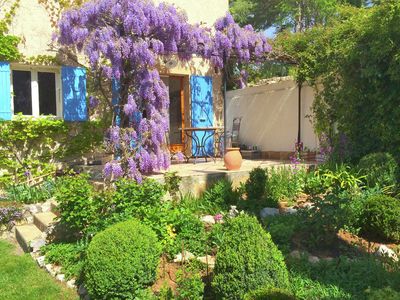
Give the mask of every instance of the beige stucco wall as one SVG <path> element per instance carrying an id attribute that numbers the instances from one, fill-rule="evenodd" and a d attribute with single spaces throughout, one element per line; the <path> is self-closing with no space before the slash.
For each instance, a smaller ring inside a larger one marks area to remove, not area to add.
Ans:
<path id="1" fill-rule="evenodd" d="M 55 53 L 50 50 L 49 45 L 51 41 L 53 29 L 51 27 L 50 22 L 50 18 L 44 7 L 35 0 L 20 0 L 20 6 L 17 10 L 12 22 L 9 33 L 21 38 L 21 42 L 19 45 L 19 51 L 27 57 L 41 55 L 55 55 Z"/>
<path id="2" fill-rule="evenodd" d="M 238 117 L 242 117 L 240 132 L 239 136 L 241 143 L 252 146 L 256 146 L 263 151 L 293 151 L 295 143 L 297 139 L 298 127 L 298 89 L 295 81 L 291 79 L 286 78 L 276 82 L 260 86 L 227 92 L 227 129 L 231 131 L 232 127 L 233 118 Z M 301 139 L 307 148 L 314 150 L 318 147 L 318 141 L 309 118 L 307 116 L 311 115 L 311 108 L 314 98 L 314 93 L 312 88 L 308 86 L 302 87 L 301 128 Z"/>
<path id="3" fill-rule="evenodd" d="M 212 26 L 218 18 L 224 16 L 229 9 L 229 0 L 155 0 L 156 3 L 164 2 L 171 3 L 182 9 L 187 13 L 188 19 L 190 23 L 204 23 L 209 26 Z"/>
<path id="4" fill-rule="evenodd" d="M 39 4 L 37 0 L 20 0 L 20 6 L 17 10 L 16 14 L 10 27 L 10 34 L 21 37 L 22 41 L 19 46 L 20 51 L 27 57 L 41 55 L 54 55 L 55 53 L 50 50 L 49 46 L 51 40 L 53 29 L 50 22 L 50 18 L 46 10 L 43 5 Z M 182 9 L 186 12 L 190 23 L 204 23 L 211 27 L 216 20 L 224 15 L 229 10 L 228 0 L 155 0 L 156 4 L 163 1 L 173 4 Z M 10 0 L 6 4 L 6 8 L 14 2 Z M 0 8 L 0 16 L 4 13 Z"/>

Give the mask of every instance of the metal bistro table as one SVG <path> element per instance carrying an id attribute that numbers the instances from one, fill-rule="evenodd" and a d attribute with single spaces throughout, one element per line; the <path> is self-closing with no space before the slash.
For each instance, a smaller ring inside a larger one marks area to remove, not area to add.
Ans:
<path id="1" fill-rule="evenodd" d="M 184 153 L 187 163 L 192 158 L 194 158 L 194 162 L 195 164 L 198 158 L 204 158 L 207 163 L 207 158 L 211 158 L 215 162 L 219 151 L 220 151 L 220 141 L 223 134 L 223 127 L 200 127 L 196 128 L 192 127 L 187 127 L 185 128 L 178 128 L 185 133 L 185 140 L 184 142 L 185 146 Z M 208 140 L 214 136 L 214 144 L 213 142 L 214 150 L 214 156 L 207 152 L 206 146 Z M 191 155 L 186 155 L 189 145 L 191 144 L 193 150 L 190 151 Z M 195 146 L 195 149 L 193 149 L 193 142 Z M 191 143 L 187 142 L 191 139 Z"/>

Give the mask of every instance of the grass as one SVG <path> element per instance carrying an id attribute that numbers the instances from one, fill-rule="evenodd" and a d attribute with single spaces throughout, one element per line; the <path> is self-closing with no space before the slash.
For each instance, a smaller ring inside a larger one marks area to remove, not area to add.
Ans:
<path id="1" fill-rule="evenodd" d="M 39 268 L 33 260 L 28 254 L 18 255 L 15 252 L 15 246 L 5 241 L 0 241 L 0 299 L 15 300 L 22 300 L 26 299 L 33 300 L 54 300 L 62 299 L 60 300 L 78 299 L 76 292 L 55 281 L 52 277 L 43 270 Z"/>

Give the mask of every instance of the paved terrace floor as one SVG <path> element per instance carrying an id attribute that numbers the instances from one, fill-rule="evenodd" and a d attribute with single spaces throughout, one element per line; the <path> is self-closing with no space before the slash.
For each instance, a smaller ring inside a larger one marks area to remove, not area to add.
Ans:
<path id="1" fill-rule="evenodd" d="M 266 160 L 243 160 L 241 169 L 236 171 L 230 171 L 226 170 L 223 160 L 217 159 L 215 163 L 213 160 L 206 162 L 202 159 L 197 161 L 195 165 L 192 160 L 188 163 L 173 163 L 170 168 L 166 171 L 159 172 L 150 176 L 150 177 L 163 182 L 163 174 L 166 172 L 175 172 L 176 170 L 178 176 L 182 177 L 181 190 L 183 193 L 190 192 L 195 195 L 201 194 L 206 188 L 210 186 L 216 181 L 223 178 L 226 178 L 232 181 L 234 186 L 237 186 L 241 183 L 246 181 L 251 170 L 257 167 L 268 168 L 275 166 L 289 166 L 290 162 L 288 161 Z"/>

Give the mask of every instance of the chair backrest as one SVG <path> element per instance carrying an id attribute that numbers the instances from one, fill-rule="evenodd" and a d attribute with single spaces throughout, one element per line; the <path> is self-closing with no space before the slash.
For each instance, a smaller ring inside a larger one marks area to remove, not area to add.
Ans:
<path id="1" fill-rule="evenodd" d="M 239 141 L 239 136 L 241 121 L 242 117 L 237 117 L 233 119 L 232 134 L 232 143 L 238 143 Z"/>

